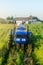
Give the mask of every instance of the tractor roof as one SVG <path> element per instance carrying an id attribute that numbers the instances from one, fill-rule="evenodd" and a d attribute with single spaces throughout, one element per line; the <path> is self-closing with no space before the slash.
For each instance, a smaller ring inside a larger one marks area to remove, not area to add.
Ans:
<path id="1" fill-rule="evenodd" d="M 25 26 L 22 24 L 21 23 L 17 29 L 20 30 L 26 30 Z"/>

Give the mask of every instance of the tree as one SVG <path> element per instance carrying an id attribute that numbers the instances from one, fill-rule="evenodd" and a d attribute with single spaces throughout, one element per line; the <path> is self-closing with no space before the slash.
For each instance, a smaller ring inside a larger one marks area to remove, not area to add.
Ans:
<path id="1" fill-rule="evenodd" d="M 10 20 L 10 17 L 8 15 L 7 20 Z"/>
<path id="2" fill-rule="evenodd" d="M 12 15 L 11 17 L 9 16 L 8 15 L 7 20 L 13 20 L 14 18 Z"/>
<path id="3" fill-rule="evenodd" d="M 12 21 L 14 19 L 12 15 L 10 18 Z"/>

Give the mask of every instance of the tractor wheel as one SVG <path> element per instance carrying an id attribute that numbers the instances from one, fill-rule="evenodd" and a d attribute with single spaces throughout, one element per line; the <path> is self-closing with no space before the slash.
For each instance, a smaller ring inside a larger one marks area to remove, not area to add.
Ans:
<path id="1" fill-rule="evenodd" d="M 8 44 L 8 48 L 9 50 L 12 46 L 13 41 L 13 37 L 11 35 L 9 38 Z"/>

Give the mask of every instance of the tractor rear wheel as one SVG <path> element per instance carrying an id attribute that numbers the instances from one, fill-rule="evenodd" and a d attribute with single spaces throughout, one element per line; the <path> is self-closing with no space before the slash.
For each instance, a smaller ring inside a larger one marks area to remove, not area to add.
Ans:
<path id="1" fill-rule="evenodd" d="M 13 40 L 13 38 L 12 34 L 9 38 L 8 44 L 8 48 L 9 50 L 12 46 Z"/>

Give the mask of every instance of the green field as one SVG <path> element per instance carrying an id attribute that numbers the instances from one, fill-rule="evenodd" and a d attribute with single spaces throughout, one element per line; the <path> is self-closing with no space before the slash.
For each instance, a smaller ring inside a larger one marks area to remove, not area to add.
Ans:
<path id="1" fill-rule="evenodd" d="M 14 28 L 13 27 L 13 25 L 9 24 L 0 24 L 0 65 L 1 65 L 3 57 L 2 56 L 3 52 L 3 48 L 6 47 L 8 42 L 10 29 Z"/>
<path id="2" fill-rule="evenodd" d="M 0 49 L 2 49 L 3 45 L 4 45 L 8 42 L 10 29 L 13 29 L 13 25 L 9 24 L 0 24 Z"/>
<path id="3" fill-rule="evenodd" d="M 33 52 L 35 55 L 36 60 L 37 58 L 36 64 L 43 65 L 43 24 L 37 24 L 33 25 L 30 25 L 30 30 L 32 31 L 33 35 L 33 37 L 34 41 L 33 41 L 35 46 L 34 47 L 34 52 Z"/>
<path id="4" fill-rule="evenodd" d="M 19 58 L 23 58 L 23 51 L 21 50 L 20 49 L 18 53 L 16 49 L 16 53 L 14 47 L 10 49 L 12 50 L 9 51 L 9 54 L 7 58 L 5 57 L 7 56 L 6 53 L 7 53 L 6 48 L 8 43 L 9 37 L 10 28 L 11 29 L 15 26 L 12 24 L 0 24 L 0 65 L 23 65 L 23 63 L 22 59 Z M 35 64 L 36 65 L 43 65 L 43 24 L 32 24 L 28 25 L 29 30 L 32 32 L 32 39 L 31 43 L 33 44 L 33 50 L 32 55 L 31 55 Z M 16 56 L 17 53 L 17 58 Z M 16 60 L 16 61 L 15 62 L 15 60 Z M 28 65 L 29 65 L 29 64 L 28 63 Z"/>

